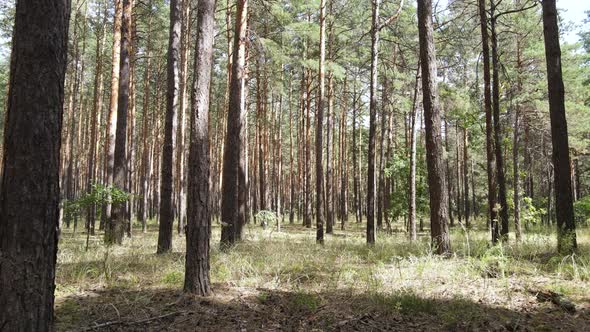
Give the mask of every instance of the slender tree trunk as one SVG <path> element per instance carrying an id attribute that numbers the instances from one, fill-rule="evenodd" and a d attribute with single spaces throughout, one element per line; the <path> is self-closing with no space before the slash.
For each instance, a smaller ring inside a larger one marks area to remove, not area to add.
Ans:
<path id="1" fill-rule="evenodd" d="M 115 143 L 115 149 L 113 175 L 113 186 L 122 190 L 126 187 L 127 163 L 126 155 L 127 125 L 127 114 L 129 106 L 130 67 L 131 29 L 132 0 L 123 0 L 123 17 L 121 27 L 121 42 L 120 61 L 119 84 L 117 114 L 117 121 Z M 126 215 L 125 202 L 118 202 L 113 205 L 110 220 L 105 232 L 105 242 L 108 244 L 122 244 L 123 236 L 125 231 Z"/>
<path id="2" fill-rule="evenodd" d="M 239 173 L 245 171 L 240 169 L 240 161 L 244 152 L 241 143 L 241 134 L 246 112 L 245 103 L 245 70 L 246 42 L 248 7 L 248 0 L 237 0 L 237 5 L 234 38 L 234 46 L 231 82 L 231 91 L 227 123 L 228 127 L 225 146 L 223 168 L 223 188 L 221 219 L 222 224 L 221 243 L 225 246 L 231 245 L 239 240 L 239 212 L 241 207 L 239 203 Z"/>
<path id="3" fill-rule="evenodd" d="M 152 46 L 151 41 L 151 24 L 152 20 L 151 15 L 148 17 L 147 24 L 145 58 L 143 103 L 142 115 L 143 121 L 142 138 L 143 142 L 142 147 L 142 168 L 140 181 L 141 185 L 141 198 L 139 212 L 140 210 L 140 218 L 142 225 L 142 231 L 143 233 L 147 232 L 148 207 L 149 189 L 149 180 L 151 176 L 150 172 L 151 166 L 150 154 L 148 142 L 149 119 L 150 101 L 151 92 L 150 88 L 151 76 L 151 50 Z M 149 1 L 149 6 L 151 6 L 153 2 Z"/>
<path id="4" fill-rule="evenodd" d="M 493 129 L 492 110 L 491 87 L 489 43 L 486 7 L 486 0 L 478 0 L 479 13 L 480 17 L 480 27 L 482 39 L 482 50 L 484 82 L 484 107 L 486 119 L 486 150 L 487 168 L 488 190 L 488 208 L 489 212 L 488 221 L 491 226 L 492 236 L 492 242 L 496 243 L 499 237 L 499 230 L 497 216 L 496 201 L 497 197 L 496 184 L 496 160 L 494 156 L 494 146 Z"/>
<path id="5" fill-rule="evenodd" d="M 170 252 L 172 248 L 172 244 L 173 222 L 174 218 L 172 197 L 173 185 L 173 148 L 176 147 L 176 113 L 178 113 L 180 85 L 180 55 L 181 19 L 182 9 L 180 0 L 170 0 L 170 24 L 168 49 L 167 80 L 167 99 L 166 114 L 164 132 L 164 141 L 162 153 L 160 201 L 160 219 L 157 251 L 159 254 Z"/>
<path id="6" fill-rule="evenodd" d="M 342 109 L 341 107 L 340 128 L 340 156 L 339 160 L 340 168 L 340 208 L 341 226 L 341 230 L 345 230 L 348 219 L 348 190 L 347 186 L 348 182 L 347 137 L 347 123 L 348 101 L 348 90 L 347 79 L 345 78 L 343 90 L 343 95 L 344 99 Z"/>
<path id="7" fill-rule="evenodd" d="M 113 171 L 114 167 L 115 143 L 117 127 L 118 111 L 118 99 L 120 74 L 121 58 L 120 54 L 121 50 L 121 43 L 123 11 L 122 5 L 123 0 L 114 0 L 114 21 L 112 57 L 111 87 L 109 113 L 107 125 L 107 134 L 105 148 L 105 175 L 106 180 L 105 184 L 109 187 L 113 185 Z M 106 222 L 110 222 L 111 210 L 111 204 L 105 206 L 102 216 Z M 105 225 L 107 228 L 111 226 Z"/>
<path id="8" fill-rule="evenodd" d="M 355 217 L 357 223 L 361 223 L 362 217 L 362 211 L 360 193 L 360 171 L 361 173 L 360 164 L 360 150 L 359 146 L 360 142 L 357 139 L 357 124 L 358 118 L 357 113 L 359 112 L 357 109 L 357 97 L 356 82 L 353 82 L 353 113 L 352 126 L 353 124 L 352 133 L 352 140 L 353 162 L 353 177 L 354 197 Z"/>
<path id="9" fill-rule="evenodd" d="M 187 135 L 186 123 L 189 118 L 188 114 L 189 106 L 188 80 L 189 74 L 189 63 L 191 39 L 192 22 L 191 17 L 191 0 L 181 0 L 181 6 L 182 10 L 181 19 L 181 42 L 180 65 L 180 91 L 179 99 L 180 105 L 178 113 L 178 120 L 176 158 L 176 172 L 177 180 L 176 191 L 177 189 L 178 225 L 177 230 L 178 234 L 183 234 L 186 221 L 186 157 L 185 157 Z"/>
<path id="10" fill-rule="evenodd" d="M 468 151 L 469 142 L 468 137 L 468 131 L 465 125 L 463 129 L 463 180 L 464 190 L 463 197 L 465 220 L 465 225 L 468 229 L 470 226 L 470 215 L 471 211 L 470 206 L 469 187 L 468 174 L 469 156 Z"/>
<path id="11" fill-rule="evenodd" d="M 417 238 L 416 225 L 416 164 L 417 134 L 419 127 L 416 122 L 418 115 L 417 101 L 420 76 L 420 65 L 418 65 L 415 82 L 412 109 L 410 131 L 411 129 L 410 142 L 410 164 L 409 187 L 409 202 L 408 206 L 409 210 L 408 212 L 409 220 L 408 219 L 409 226 L 410 240 L 414 242 Z"/>
<path id="12" fill-rule="evenodd" d="M 319 82 L 318 95 L 318 103 L 316 113 L 316 200 L 316 225 L 317 229 L 316 240 L 318 244 L 323 244 L 324 240 L 324 216 L 323 212 L 324 182 L 324 172 L 322 160 L 323 142 L 323 116 L 325 105 L 325 75 L 324 71 L 325 63 L 325 44 L 326 34 L 325 30 L 326 12 L 326 0 L 320 0 L 320 48 L 319 71 L 318 84 Z"/>
<path id="13" fill-rule="evenodd" d="M 509 229 L 508 212 L 505 175 L 504 168 L 504 161 L 502 143 L 501 137 L 500 108 L 499 102 L 500 98 L 499 75 L 499 57 L 497 47 L 496 19 L 494 15 L 496 6 L 494 0 L 490 0 L 491 4 L 491 13 L 492 53 L 492 73 L 493 77 L 492 96 L 494 133 L 496 164 L 498 190 L 498 194 L 500 233 L 502 241 L 507 241 Z"/>
<path id="14" fill-rule="evenodd" d="M 432 10 L 432 4 L 431 0 L 418 1 L 418 20 L 420 47 L 420 55 L 422 74 L 422 82 L 424 113 L 426 132 L 427 163 L 430 198 L 431 235 L 433 246 L 438 254 L 449 254 L 451 249 L 448 227 L 448 203 L 448 197 L 445 190 L 445 171 L 443 161 L 443 147 L 441 137 L 441 118 L 440 109 L 438 104 L 436 55 L 433 37 Z"/>
<path id="15" fill-rule="evenodd" d="M 67 39 L 70 10 L 70 1 L 24 0 L 16 2 L 11 57 L 9 87 L 3 145 L 2 176 L 0 183 L 0 295 L 0 326 L 3 331 L 53 331 L 54 281 L 57 252 L 59 212 L 59 177 L 61 136 L 64 95 L 64 83 L 67 64 Z"/>
<path id="16" fill-rule="evenodd" d="M 92 187 L 96 181 L 96 169 L 97 149 L 99 144 L 98 135 L 98 118 L 102 108 L 102 94 L 103 74 L 102 70 L 103 64 L 103 49 L 106 37 L 106 16 L 107 12 L 105 3 L 102 23 L 103 29 L 101 30 L 97 30 L 96 37 L 97 41 L 96 48 L 96 64 L 94 81 L 93 106 L 91 125 L 90 142 L 90 148 L 88 158 L 88 172 L 87 191 L 89 194 L 92 190 Z M 87 217 L 86 226 L 88 234 L 94 235 L 95 229 L 96 205 L 93 204 L 87 211 Z"/>
<path id="17" fill-rule="evenodd" d="M 379 33 L 379 18 L 380 0 L 372 0 L 371 53 L 370 86 L 370 108 L 369 131 L 368 158 L 367 181 L 367 221 L 366 240 L 367 244 L 371 245 L 375 243 L 376 224 L 375 223 L 375 209 L 376 187 L 375 170 L 376 156 L 375 149 L 376 139 L 377 101 L 378 67 Z"/>
<path id="18" fill-rule="evenodd" d="M 560 47 L 556 5 L 555 0 L 545 0 L 542 2 L 543 8 L 543 20 L 548 86 L 553 154 L 556 214 L 558 233 L 558 250 L 562 253 L 571 253 L 575 251 L 577 246 L 571 185 L 570 162 L 568 136 L 564 99 L 564 88 L 562 76 Z"/>
<path id="19" fill-rule="evenodd" d="M 213 50 L 215 2 L 214 0 L 199 0 L 197 14 L 197 36 L 194 68 L 195 73 L 193 82 L 190 127 L 191 131 L 189 147 L 189 166 L 187 207 L 188 209 L 186 258 L 184 292 L 207 297 L 211 292 L 210 277 L 210 261 L 209 257 L 211 228 L 210 198 L 209 194 L 210 168 L 208 121 L 209 114 L 209 99 Z"/>

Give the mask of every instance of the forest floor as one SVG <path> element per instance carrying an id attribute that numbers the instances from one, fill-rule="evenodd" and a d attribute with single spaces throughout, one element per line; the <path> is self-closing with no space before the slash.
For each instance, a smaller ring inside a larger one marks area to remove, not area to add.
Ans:
<path id="1" fill-rule="evenodd" d="M 521 243 L 490 247 L 486 230 L 471 230 L 467 236 L 460 228 L 452 229 L 453 256 L 447 259 L 431 254 L 428 233 L 421 233 L 418 242 L 410 243 L 405 233 L 379 234 L 376 246 L 369 249 L 364 242 L 364 225 L 351 224 L 346 231 L 337 230 L 326 238 L 325 246 L 315 245 L 315 230 L 287 225 L 279 232 L 252 225 L 247 228 L 245 241 L 230 250 L 219 251 L 219 226 L 213 229 L 211 271 L 214 295 L 206 298 L 183 296 L 185 239 L 175 234 L 173 254 L 156 255 L 157 225 L 151 224 L 148 233 L 137 232 L 120 247 L 103 247 L 101 234 L 90 238 L 90 249 L 85 251 L 86 234 L 65 229 L 61 234 L 56 280 L 56 329 L 60 331 L 367 331 L 590 331 L 590 229 L 578 230 L 579 254 L 563 257 L 555 254 L 555 234 L 539 232 L 528 233 Z"/>

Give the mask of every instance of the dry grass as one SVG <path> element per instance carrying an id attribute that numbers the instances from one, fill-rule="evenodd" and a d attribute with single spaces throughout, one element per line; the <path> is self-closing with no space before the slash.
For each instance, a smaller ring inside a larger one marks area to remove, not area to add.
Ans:
<path id="1" fill-rule="evenodd" d="M 555 254 L 554 234 L 538 232 L 527 234 L 521 243 L 495 247 L 489 247 L 487 232 L 474 230 L 467 237 L 461 229 L 453 230 L 452 239 L 454 254 L 451 258 L 442 258 L 432 254 L 427 234 L 421 234 L 418 242 L 410 243 L 403 233 L 380 235 L 376 247 L 370 248 L 364 244 L 364 228 L 353 223 L 346 232 L 338 230 L 327 237 L 325 246 L 315 245 L 315 230 L 286 225 L 280 233 L 250 225 L 246 231 L 246 240 L 229 251 L 218 250 L 219 228 L 215 227 L 212 236 L 212 277 L 215 293 L 212 301 L 228 304 L 249 295 L 249 300 L 239 305 L 247 309 L 271 303 L 277 296 L 288 303 L 289 310 L 314 312 L 326 307 L 333 307 L 335 311 L 346 303 L 343 297 L 352 299 L 348 306 L 359 312 L 379 311 L 407 315 L 421 314 L 443 320 L 447 326 L 457 326 L 471 309 L 486 306 L 516 312 L 541 309 L 554 310 L 550 304 L 537 303 L 532 291 L 553 290 L 570 298 L 585 313 L 590 304 L 590 230 L 579 230 L 580 252 L 573 256 L 562 257 Z M 85 251 L 85 235 L 64 232 L 60 240 L 56 293 L 58 328 L 65 329 L 90 325 L 83 316 L 94 315 L 80 299 L 87 297 L 104 297 L 103 306 L 114 317 L 128 317 L 119 308 L 124 301 L 131 313 L 137 308 L 142 318 L 155 315 L 138 309 L 154 306 L 154 292 L 173 292 L 182 288 L 184 267 L 184 237 L 175 236 L 173 254 L 155 256 L 157 236 L 155 225 L 151 225 L 149 233 L 137 233 L 121 247 L 104 248 L 99 237 L 93 238 L 89 251 Z M 113 296 L 111 290 L 125 293 L 124 298 Z"/>

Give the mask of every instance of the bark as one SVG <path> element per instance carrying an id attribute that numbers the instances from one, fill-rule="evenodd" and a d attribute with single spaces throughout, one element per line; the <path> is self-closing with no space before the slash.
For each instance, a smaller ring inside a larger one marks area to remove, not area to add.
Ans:
<path id="1" fill-rule="evenodd" d="M 353 183 L 355 215 L 356 223 L 361 223 L 362 217 L 362 212 L 360 194 L 360 152 L 359 146 L 360 142 L 357 141 L 357 112 L 358 114 L 357 105 L 357 100 L 356 85 L 353 81 L 353 104 L 352 135 L 353 166 L 353 170 L 354 176 Z"/>
<path id="2" fill-rule="evenodd" d="M 488 222 L 491 226 L 492 236 L 492 242 L 496 243 L 499 236 L 499 228 L 497 222 L 496 198 L 497 193 L 496 188 L 496 160 L 494 156 L 494 147 L 491 92 L 490 60 L 488 29 L 486 9 L 486 0 L 478 0 L 479 13 L 480 17 L 480 25 L 482 44 L 482 55 L 484 82 L 484 106 L 486 121 L 486 151 L 487 169 L 488 191 Z"/>
<path id="3" fill-rule="evenodd" d="M 180 0 L 170 0 L 170 19 L 167 72 L 167 89 L 166 112 L 164 132 L 164 141 L 162 153 L 161 176 L 160 203 L 160 218 L 157 251 L 159 254 L 170 252 L 172 248 L 172 242 L 173 224 L 174 218 L 172 197 L 173 183 L 173 149 L 176 145 L 176 115 L 178 111 L 180 86 L 180 53 L 181 19 L 182 9 Z"/>
<path id="4" fill-rule="evenodd" d="M 556 214 L 558 233 L 558 250 L 562 253 L 573 253 L 577 247 L 572 194 L 568 135 L 564 99 L 564 89 L 561 65 L 561 53 L 559 39 L 556 4 L 555 0 L 545 0 L 542 2 L 543 8 L 543 20 L 548 86 L 553 154 L 555 199 L 556 203 Z"/>
<path id="5" fill-rule="evenodd" d="M 324 71 L 325 61 L 325 47 L 326 29 L 325 25 L 326 17 L 326 0 L 320 0 L 320 47 L 319 74 L 318 103 L 316 113 L 316 200 L 316 225 L 317 229 L 316 240 L 318 244 L 323 244 L 324 240 L 324 223 L 323 205 L 324 190 L 324 172 L 322 160 L 323 142 L 323 114 L 325 106 L 325 75 Z"/>
<path id="6" fill-rule="evenodd" d="M 143 139 L 142 150 L 142 168 L 140 181 L 141 185 L 141 198 L 139 210 L 140 218 L 143 233 L 147 232 L 148 205 L 149 187 L 149 183 L 151 166 L 150 153 L 148 141 L 148 133 L 150 124 L 149 119 L 150 100 L 151 94 L 150 88 L 151 76 L 151 50 L 152 46 L 151 39 L 151 24 L 152 20 L 150 15 L 147 21 L 147 37 L 145 55 L 146 53 L 145 60 L 144 83 L 143 104 L 142 116 L 143 120 L 142 139 Z M 151 7 L 151 0 L 149 4 Z"/>
<path id="7" fill-rule="evenodd" d="M 197 38 L 195 56 L 194 75 L 190 124 L 191 133 L 189 147 L 187 214 L 187 237 L 184 291 L 195 295 L 206 296 L 211 293 L 210 276 L 209 277 L 210 265 L 209 255 L 210 247 L 211 221 L 209 188 L 210 176 L 209 135 L 208 130 L 209 100 L 213 49 L 215 0 L 199 0 L 197 14 Z"/>
<path id="8" fill-rule="evenodd" d="M 109 113 L 107 125 L 107 134 L 105 148 L 105 182 L 106 186 L 113 186 L 113 176 L 116 132 L 117 128 L 118 110 L 118 99 L 120 74 L 121 44 L 121 34 L 123 10 L 123 0 L 114 0 L 114 21 L 112 57 L 111 87 Z M 102 214 L 102 218 L 106 221 L 110 218 L 112 206 L 108 205 Z"/>
<path id="9" fill-rule="evenodd" d="M 340 156 L 339 160 L 340 168 L 340 206 L 341 230 L 345 230 L 348 217 L 348 179 L 347 136 L 347 124 L 348 102 L 348 87 L 346 78 L 345 78 L 343 90 L 343 95 L 344 99 L 343 106 L 341 110 L 340 125 Z"/>
<path id="10" fill-rule="evenodd" d="M 418 87 L 420 76 L 420 70 L 418 69 L 416 74 L 412 110 L 410 132 L 411 130 L 410 139 L 410 164 L 409 187 L 409 202 L 408 206 L 409 210 L 408 212 L 409 220 L 408 219 L 409 226 L 410 240 L 414 242 L 417 238 L 416 223 L 416 166 L 417 134 L 419 127 L 416 122 L 418 115 L 417 105 Z"/>
<path id="11" fill-rule="evenodd" d="M 449 254 L 451 249 L 450 240 L 448 232 L 448 197 L 446 192 L 445 173 L 443 157 L 443 147 L 441 135 L 441 119 L 440 108 L 438 104 L 436 55 L 433 34 L 432 11 L 432 4 L 431 0 L 418 1 L 418 19 L 420 50 L 420 56 L 422 75 L 422 82 L 424 113 L 426 132 L 426 140 L 428 180 L 430 199 L 431 236 L 434 248 L 438 254 Z"/>
<path id="12" fill-rule="evenodd" d="M 500 235 L 502 241 L 507 241 L 509 228 L 506 186 L 503 151 L 501 135 L 500 111 L 499 98 L 500 100 L 499 81 L 499 60 L 496 27 L 496 17 L 494 13 L 496 7 L 494 0 L 490 0 L 491 4 L 491 15 L 492 51 L 492 73 L 493 77 L 492 96 L 494 133 L 497 181 L 498 187 L 498 202 Z"/>
<path id="13" fill-rule="evenodd" d="M 366 240 L 367 244 L 371 245 L 375 243 L 376 224 L 375 223 L 375 209 L 376 187 L 375 169 L 376 157 L 375 148 L 376 140 L 377 96 L 378 72 L 379 27 L 379 14 L 380 0 L 372 0 L 372 18 L 371 41 L 371 58 L 370 81 L 370 108 L 369 131 L 368 154 L 367 185 L 367 219 Z"/>
<path id="14" fill-rule="evenodd" d="M 189 102 L 188 83 L 189 70 L 188 69 L 190 53 L 191 33 L 192 28 L 191 23 L 191 7 L 190 0 L 181 0 L 182 4 L 181 25 L 180 82 L 180 88 L 178 120 L 176 158 L 176 170 L 177 182 L 176 182 L 178 217 L 178 224 L 177 230 L 178 234 L 183 234 L 186 221 L 186 152 L 186 125 L 188 117 Z"/>
<path id="15" fill-rule="evenodd" d="M 9 87 L 3 145 L 2 175 L 0 187 L 0 299 L 0 326 L 3 331 L 52 331 L 55 281 L 55 268 L 57 253 L 59 209 L 59 177 L 61 137 L 67 50 L 67 38 L 70 10 L 70 1 L 17 1 L 15 9 L 15 22 L 13 32 Z"/>
<path id="16" fill-rule="evenodd" d="M 465 225 L 468 229 L 470 226 L 470 212 L 471 214 L 469 191 L 468 170 L 469 160 L 469 156 L 468 152 L 469 148 L 468 130 L 465 126 L 463 129 L 463 182 L 464 188 L 463 197 L 465 220 Z M 475 188 L 472 189 L 475 190 Z"/>
<path id="17" fill-rule="evenodd" d="M 240 169 L 240 161 L 246 147 L 242 147 L 240 136 L 246 112 L 245 105 L 245 70 L 246 39 L 248 8 L 248 0 L 237 0 L 237 4 L 234 39 L 234 46 L 231 82 L 231 91 L 227 122 L 228 129 L 226 135 L 223 168 L 222 204 L 221 217 L 222 226 L 221 241 L 222 245 L 226 246 L 234 244 L 239 239 L 238 228 L 240 204 L 239 203 L 239 173 L 245 171 Z"/>
<path id="18" fill-rule="evenodd" d="M 88 171 L 87 192 L 90 193 L 96 181 L 96 167 L 97 151 L 99 143 L 98 134 L 98 120 L 102 107 L 102 97 L 103 93 L 102 89 L 103 81 L 103 74 L 102 70 L 103 66 L 103 50 L 106 37 L 106 17 L 107 11 L 105 6 L 102 23 L 102 29 L 97 30 L 96 39 L 97 39 L 96 52 L 96 64 L 94 80 L 93 109 L 91 119 L 89 155 L 88 156 Z M 95 227 L 96 205 L 92 205 L 87 212 L 87 217 L 86 226 L 88 235 L 95 233 Z"/>
<path id="19" fill-rule="evenodd" d="M 127 114 L 129 106 L 130 78 L 130 58 L 131 36 L 130 32 L 131 26 L 132 0 L 123 0 L 122 9 L 121 40 L 120 61 L 119 84 L 117 114 L 117 120 L 115 142 L 115 149 L 113 169 L 113 186 L 121 190 L 126 187 L 127 167 L 126 149 L 127 139 Z M 108 244 L 122 244 L 126 221 L 126 205 L 124 201 L 113 204 L 110 219 L 105 231 L 105 242 Z"/>

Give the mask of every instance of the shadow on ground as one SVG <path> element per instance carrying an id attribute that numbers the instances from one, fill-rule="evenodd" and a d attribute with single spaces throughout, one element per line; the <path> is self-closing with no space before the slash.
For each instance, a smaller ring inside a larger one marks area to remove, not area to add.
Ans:
<path id="1" fill-rule="evenodd" d="M 206 298 L 185 296 L 178 289 L 95 289 L 76 296 L 71 296 L 60 300 L 56 307 L 56 330 L 61 331 L 294 331 L 553 331 L 590 331 L 590 311 L 585 308 L 571 315 L 549 303 L 530 303 L 518 311 L 476 303 L 463 299 L 436 299 L 422 298 L 410 292 L 401 292 L 389 295 L 379 294 L 359 294 L 352 291 L 342 290 L 318 293 L 314 292 L 235 288 L 219 284 L 214 286 L 214 295 Z"/>

